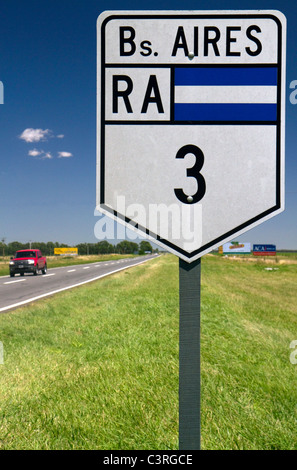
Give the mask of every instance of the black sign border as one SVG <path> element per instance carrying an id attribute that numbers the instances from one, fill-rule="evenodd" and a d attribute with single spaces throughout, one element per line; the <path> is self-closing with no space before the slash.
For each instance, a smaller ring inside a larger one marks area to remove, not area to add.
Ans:
<path id="1" fill-rule="evenodd" d="M 282 52 L 282 24 L 279 18 L 271 13 L 221 14 L 146 14 L 135 13 L 115 14 L 113 13 L 102 21 L 100 37 L 101 41 L 101 87 L 105 91 L 105 32 L 107 23 L 113 20 L 128 19 L 144 19 L 148 20 L 157 19 L 167 20 L 172 19 L 250 19 L 271 19 L 276 22 L 278 30 L 278 39 L 277 64 L 255 64 L 255 66 L 269 66 L 277 67 L 278 71 L 277 86 L 277 119 L 276 123 L 266 122 L 241 122 L 241 124 L 257 125 L 272 124 L 277 126 L 276 172 L 276 204 L 272 207 L 227 232 L 190 253 L 145 228 L 134 221 L 112 209 L 105 204 L 105 125 L 118 124 L 136 125 L 139 124 L 152 124 L 151 121 L 105 121 L 105 100 L 101 99 L 100 140 L 100 191 L 99 195 L 100 199 L 99 206 L 105 211 L 111 214 L 114 218 L 119 219 L 125 223 L 128 227 L 134 228 L 147 235 L 161 244 L 182 255 L 190 261 L 199 254 L 224 241 L 231 238 L 251 225 L 268 216 L 281 208 L 281 181 L 282 177 L 281 168 L 281 127 L 282 79 L 282 65 L 283 61 Z M 204 125 L 208 124 L 219 125 L 239 125 L 239 123 L 215 121 L 210 123 L 203 121 Z M 189 121 L 172 123 L 172 112 L 171 114 L 171 121 L 164 121 L 164 124 L 170 125 L 179 124 L 190 125 Z M 129 65 L 132 67 L 144 67 L 145 64 Z M 222 64 L 223 67 L 231 66 L 235 68 L 236 64 Z M 237 64 L 240 67 L 253 66 L 250 64 Z M 119 64 L 108 64 L 108 67 L 114 67 L 119 66 Z M 220 64 L 208 64 L 209 67 L 214 66 L 218 67 Z M 152 121 L 155 123 L 161 124 L 163 122 L 157 121 Z M 153 64 L 154 68 L 158 68 L 158 64 Z M 196 121 L 193 125 L 200 125 Z M 152 63 L 146 66 L 152 67 Z M 193 67 L 190 63 L 188 66 Z M 187 65 L 182 64 L 183 67 Z"/>

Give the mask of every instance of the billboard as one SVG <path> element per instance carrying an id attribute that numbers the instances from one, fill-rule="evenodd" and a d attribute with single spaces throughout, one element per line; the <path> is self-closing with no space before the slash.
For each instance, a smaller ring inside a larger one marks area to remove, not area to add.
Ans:
<path id="1" fill-rule="evenodd" d="M 72 247 L 65 247 L 61 248 L 54 248 L 54 255 L 66 255 L 77 256 L 78 254 L 78 248 Z"/>
<path id="2" fill-rule="evenodd" d="M 232 242 L 230 243 L 225 243 L 223 246 L 223 253 L 226 254 L 247 254 L 251 253 L 251 244 L 249 243 L 242 243 L 236 242 Z"/>
<path id="3" fill-rule="evenodd" d="M 253 255 L 258 256 L 271 256 L 276 255 L 276 245 L 268 244 L 254 244 L 253 247 Z"/>

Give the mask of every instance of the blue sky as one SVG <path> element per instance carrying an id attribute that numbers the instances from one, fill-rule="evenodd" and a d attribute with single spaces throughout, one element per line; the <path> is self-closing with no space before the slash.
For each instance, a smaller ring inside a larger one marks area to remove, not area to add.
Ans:
<path id="1" fill-rule="evenodd" d="M 31 240 L 64 242 L 70 245 L 82 242 L 96 242 L 94 227 L 98 219 L 94 214 L 96 198 L 96 23 L 98 15 L 105 10 L 147 10 L 147 3 L 138 1 L 50 0 L 0 0 L 0 79 L 4 85 L 4 102 L 0 109 L 0 239 L 6 237 L 6 243 L 16 240 L 24 242 Z M 286 208 L 284 212 L 241 236 L 238 240 L 256 243 L 275 243 L 278 248 L 297 249 L 297 160 L 296 155 L 297 105 L 290 104 L 290 83 L 297 78 L 297 5 L 290 1 L 228 1 L 150 0 L 149 10 L 276 9 L 282 11 L 287 18 L 286 176 Z"/>

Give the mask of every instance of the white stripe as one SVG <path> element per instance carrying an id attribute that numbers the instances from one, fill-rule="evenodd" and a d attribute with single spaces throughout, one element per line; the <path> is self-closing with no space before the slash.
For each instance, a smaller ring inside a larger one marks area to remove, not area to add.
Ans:
<path id="1" fill-rule="evenodd" d="M 13 284 L 14 283 L 26 281 L 26 279 L 21 279 L 17 280 L 5 282 L 3 283 L 7 285 L 8 284 Z"/>
<path id="2" fill-rule="evenodd" d="M 277 86 L 202 86 L 198 86 L 175 86 L 175 103 L 218 103 L 216 104 L 225 103 L 277 103 Z"/>

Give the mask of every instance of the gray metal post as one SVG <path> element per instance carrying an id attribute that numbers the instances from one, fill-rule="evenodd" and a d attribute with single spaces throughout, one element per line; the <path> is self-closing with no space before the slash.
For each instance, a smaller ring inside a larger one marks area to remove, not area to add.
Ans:
<path id="1" fill-rule="evenodd" d="M 180 259 L 179 264 L 180 317 L 179 345 L 179 450 L 200 450 L 200 293 L 201 271 L 201 261 L 199 259 L 192 263 L 188 263 Z"/>

